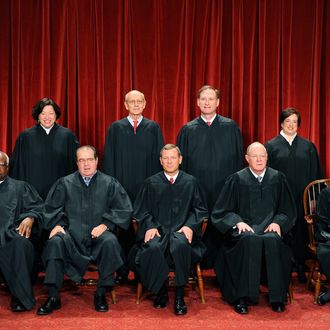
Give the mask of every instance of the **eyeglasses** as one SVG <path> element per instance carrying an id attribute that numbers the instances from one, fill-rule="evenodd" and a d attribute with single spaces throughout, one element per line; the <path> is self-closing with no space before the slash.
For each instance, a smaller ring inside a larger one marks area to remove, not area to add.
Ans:
<path id="1" fill-rule="evenodd" d="M 82 164 L 88 162 L 86 163 L 90 163 L 96 160 L 95 159 L 95 158 L 88 158 L 84 159 L 78 159 L 78 163 Z"/>
<path id="2" fill-rule="evenodd" d="M 144 102 L 144 100 L 130 100 L 126 102 L 130 105 L 133 105 L 137 104 L 138 105 L 142 105 Z"/>
<path id="3" fill-rule="evenodd" d="M 0 163 L 0 167 L 7 167 L 9 166 L 5 163 Z"/>

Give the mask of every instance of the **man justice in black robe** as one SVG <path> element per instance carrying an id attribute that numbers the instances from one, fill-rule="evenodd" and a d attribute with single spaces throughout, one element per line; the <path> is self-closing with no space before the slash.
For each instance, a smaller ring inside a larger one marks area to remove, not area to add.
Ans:
<path id="1" fill-rule="evenodd" d="M 176 315 L 186 314 L 187 308 L 184 299 L 184 287 L 187 282 L 193 260 L 200 259 L 204 251 L 204 247 L 201 241 L 201 224 L 204 218 L 207 218 L 207 210 L 203 203 L 200 188 L 195 178 L 178 169 L 182 159 L 180 151 L 175 145 L 169 144 L 162 148 L 160 160 L 164 170 L 148 178 L 144 183 L 137 197 L 134 207 L 134 216 L 138 224 L 138 232 L 137 241 L 142 242 L 134 260 L 142 284 L 149 290 L 157 294 L 154 304 L 154 308 L 166 308 L 168 297 L 166 283 L 170 268 L 174 268 L 176 290 L 175 294 L 174 311 Z"/>
<path id="2" fill-rule="evenodd" d="M 326 275 L 327 279 L 330 279 L 330 187 L 322 190 L 319 197 L 317 204 L 317 217 L 315 231 L 315 239 L 318 243 L 317 250 L 317 256 L 321 267 L 321 271 Z M 330 301 L 330 287 L 326 291 L 321 293 L 317 299 L 317 303 L 320 305 L 323 305 Z"/>
<path id="3" fill-rule="evenodd" d="M 203 190 L 206 194 L 206 202 L 210 214 L 227 177 L 239 170 L 243 167 L 243 155 L 242 138 L 240 130 L 236 123 L 231 119 L 222 116 L 216 113 L 219 103 L 220 92 L 212 86 L 205 85 L 198 92 L 197 104 L 201 112 L 201 116 L 188 123 L 182 127 L 178 135 L 177 144 L 182 152 L 183 160 L 181 169 L 196 177 L 201 185 Z M 207 250 L 203 264 L 203 268 L 212 268 L 213 264 L 219 242 L 219 238 L 211 225 L 209 224 L 203 239 L 207 247 Z"/>
<path id="4" fill-rule="evenodd" d="M 128 112 L 128 116 L 120 120 L 115 122 L 109 127 L 105 143 L 103 169 L 105 173 L 117 179 L 122 185 L 127 192 L 133 205 L 140 188 L 145 179 L 161 170 L 159 159 L 159 153 L 164 144 L 163 136 L 160 128 L 157 123 L 142 116 L 146 103 L 144 94 L 137 90 L 133 90 L 126 94 L 124 105 Z M 131 226 L 128 232 L 119 232 L 119 240 L 123 248 L 126 258 L 135 240 L 135 235 Z M 118 280 L 123 281 L 127 278 L 128 272 L 127 267 L 123 267 L 118 274 Z"/>
<path id="5" fill-rule="evenodd" d="M 31 281 L 31 279 L 34 257 L 34 248 L 29 239 L 34 233 L 42 216 L 42 200 L 34 188 L 26 182 L 15 180 L 6 175 L 8 174 L 9 158 L 5 153 L 0 151 L 0 212 L 1 216 L 0 227 L 0 272 L 12 296 L 11 306 L 11 310 L 15 312 L 19 312 L 33 309 L 35 302 Z"/>
<path id="6" fill-rule="evenodd" d="M 292 255 L 290 247 L 285 243 L 285 237 L 294 225 L 296 218 L 296 212 L 294 200 L 284 174 L 266 166 L 267 162 L 267 153 L 265 147 L 260 142 L 255 142 L 248 147 L 246 157 L 249 166 L 229 177 L 216 203 L 211 217 L 213 225 L 224 235 L 224 241 L 220 248 L 215 265 L 215 270 L 224 299 L 233 305 L 236 312 L 242 314 L 248 313 L 248 303 L 257 303 L 259 298 L 259 287 L 261 283 L 266 283 L 269 290 L 269 301 L 273 310 L 280 313 L 285 310 L 284 304 L 289 287 L 292 262 Z"/>
<path id="7" fill-rule="evenodd" d="M 51 232 L 43 253 L 43 258 L 46 269 L 45 279 L 44 283 L 48 290 L 48 299 L 37 311 L 37 315 L 46 315 L 61 307 L 61 302 L 59 292 L 62 285 L 64 274 L 68 275 L 74 282 L 80 282 L 91 260 L 95 262 L 98 268 L 99 276 L 98 283 L 94 299 L 95 310 L 101 312 L 109 311 L 106 299 L 106 291 L 115 285 L 113 273 L 122 266 L 121 249 L 116 236 L 118 228 L 127 229 L 131 220 L 132 208 L 128 195 L 117 180 L 97 170 L 98 159 L 95 148 L 91 146 L 84 146 L 77 149 L 77 161 L 78 171 L 60 179 L 53 185 L 46 199 L 44 215 L 44 227 Z"/>

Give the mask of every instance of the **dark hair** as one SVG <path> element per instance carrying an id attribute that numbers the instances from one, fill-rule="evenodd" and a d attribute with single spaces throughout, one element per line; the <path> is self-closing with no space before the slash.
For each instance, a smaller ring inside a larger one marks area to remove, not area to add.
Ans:
<path id="1" fill-rule="evenodd" d="M 164 150 L 169 150 L 176 149 L 180 158 L 181 155 L 181 152 L 179 148 L 180 147 L 175 146 L 177 145 L 171 144 L 167 144 L 161 149 L 160 153 L 160 157 L 162 157 L 162 154 Z"/>
<path id="2" fill-rule="evenodd" d="M 299 111 L 294 108 L 285 108 L 281 113 L 279 118 L 280 124 L 281 125 L 285 120 L 285 119 L 294 114 L 297 116 L 298 120 L 298 127 L 300 126 L 301 120 L 301 116 L 299 112 Z"/>
<path id="3" fill-rule="evenodd" d="M 32 117 L 37 121 L 40 114 L 45 106 L 50 105 L 52 106 L 54 110 L 56 115 L 56 119 L 60 118 L 61 112 L 60 108 L 52 99 L 45 97 L 38 101 L 34 106 L 32 112 Z"/>
<path id="4" fill-rule="evenodd" d="M 210 85 L 205 85 L 203 86 L 198 90 L 197 97 L 199 99 L 202 92 L 208 89 L 210 89 L 214 91 L 218 100 L 220 97 L 220 91 L 212 86 Z"/>
<path id="5" fill-rule="evenodd" d="M 77 154 L 79 150 L 84 149 L 89 149 L 93 151 L 95 160 L 97 158 L 98 158 L 97 152 L 95 147 L 90 145 L 82 145 L 84 146 L 79 146 L 81 147 L 77 148 L 76 153 L 76 161 L 77 159 Z"/>

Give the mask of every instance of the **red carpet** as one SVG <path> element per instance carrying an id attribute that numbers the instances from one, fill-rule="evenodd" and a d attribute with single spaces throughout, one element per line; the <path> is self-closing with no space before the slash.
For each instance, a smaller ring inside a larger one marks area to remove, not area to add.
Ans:
<path id="1" fill-rule="evenodd" d="M 186 302 L 188 306 L 188 314 L 184 316 L 175 316 L 172 311 L 173 293 L 170 288 L 170 304 L 165 310 L 155 310 L 152 305 L 152 296 L 144 294 L 140 305 L 135 305 L 135 287 L 129 284 L 116 288 L 117 304 L 111 305 L 109 313 L 100 313 L 93 310 L 93 287 L 76 287 L 70 282 L 66 282 L 61 293 L 62 301 L 62 309 L 48 316 L 36 316 L 36 309 L 30 312 L 18 313 L 12 313 L 9 309 L 10 297 L 4 288 L 0 289 L 0 329 L 98 329 L 177 329 L 273 329 L 330 329 L 329 319 L 330 305 L 321 307 L 313 304 L 313 293 L 305 290 L 304 285 L 298 283 L 293 277 L 294 303 L 287 306 L 286 311 L 281 314 L 274 313 L 267 305 L 267 293 L 262 293 L 259 305 L 250 307 L 250 313 L 246 315 L 237 315 L 231 307 L 222 300 L 219 290 L 215 283 L 215 278 L 213 272 L 205 270 L 204 275 L 206 305 L 200 304 L 198 292 L 192 291 L 190 287 L 186 287 Z M 47 296 L 40 283 L 35 286 L 35 292 L 38 306 L 43 303 Z"/>

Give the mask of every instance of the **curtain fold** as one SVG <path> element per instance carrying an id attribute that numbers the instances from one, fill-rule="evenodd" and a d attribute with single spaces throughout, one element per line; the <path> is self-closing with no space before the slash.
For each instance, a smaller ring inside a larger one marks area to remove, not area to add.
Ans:
<path id="1" fill-rule="evenodd" d="M 0 132 L 0 149 L 11 155 L 17 135 L 23 130 L 34 124 L 31 115 L 32 106 L 44 95 L 53 98 L 62 108 L 61 124 L 70 128 L 76 133 L 81 143 L 95 145 L 102 156 L 106 130 L 111 123 L 127 115 L 123 102 L 125 94 L 132 89 L 139 89 L 146 95 L 147 104 L 144 115 L 159 122 L 167 142 L 175 142 L 180 127 L 199 114 L 196 102 L 197 91 L 203 84 L 211 84 L 219 88 L 221 93 L 219 113 L 234 119 L 242 129 L 245 147 L 254 140 L 265 142 L 280 132 L 278 117 L 281 110 L 289 106 L 297 108 L 303 114 L 299 134 L 313 141 L 319 150 L 326 175 L 330 176 L 329 134 L 330 95 L 330 0 L 125 0 L 0 0 L 0 103 L 1 109 Z"/>

